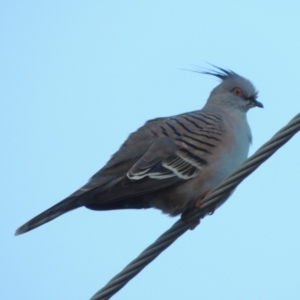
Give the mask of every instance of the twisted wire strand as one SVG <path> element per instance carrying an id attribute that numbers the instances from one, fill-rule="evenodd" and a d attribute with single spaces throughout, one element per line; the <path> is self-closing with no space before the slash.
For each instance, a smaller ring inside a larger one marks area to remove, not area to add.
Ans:
<path id="1" fill-rule="evenodd" d="M 114 277 L 89 300 L 105 300 L 110 298 L 122 288 L 147 265 L 152 261 L 178 238 L 184 233 L 198 220 L 202 218 L 210 212 L 212 207 L 213 207 L 226 195 L 227 195 L 237 187 L 241 182 L 261 165 L 265 161 L 271 156 L 300 130 L 300 112 L 284 127 L 280 130 L 266 143 L 261 147 L 250 157 L 233 173 L 225 180 L 213 191 L 201 201 L 201 207 L 197 209 L 196 208 L 187 213 L 186 217 L 184 222 L 180 219 L 168 230 L 163 234 L 152 244 L 148 247 L 135 259 L 131 262 L 119 273 Z"/>

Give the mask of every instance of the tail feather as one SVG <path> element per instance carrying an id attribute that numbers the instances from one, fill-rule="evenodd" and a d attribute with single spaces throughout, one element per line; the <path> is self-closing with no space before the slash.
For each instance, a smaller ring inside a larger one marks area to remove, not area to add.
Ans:
<path id="1" fill-rule="evenodd" d="M 82 206 L 82 204 L 78 201 L 78 197 L 70 196 L 40 214 L 29 221 L 27 222 L 16 230 L 15 235 L 19 235 L 29 231 L 50 221 L 65 213 Z"/>

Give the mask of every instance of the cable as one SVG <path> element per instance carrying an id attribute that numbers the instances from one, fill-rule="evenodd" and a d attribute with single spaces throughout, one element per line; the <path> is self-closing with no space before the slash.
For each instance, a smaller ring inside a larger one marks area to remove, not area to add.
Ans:
<path id="1" fill-rule="evenodd" d="M 89 300 L 104 300 L 108 299 L 116 293 L 123 287 L 147 265 L 152 261 L 164 250 L 168 247 L 179 237 L 189 229 L 197 221 L 212 211 L 213 208 L 229 194 L 248 176 L 290 139 L 295 134 L 300 130 L 300 112 L 284 127 L 279 131 L 266 143 L 261 147 L 249 158 L 232 174 L 225 180 L 213 191 L 206 196 L 201 202 L 201 207 L 187 212 L 184 219 L 184 222 L 180 219 L 168 230 L 163 234 L 152 244 L 147 248 L 135 259 L 130 263 L 119 273 L 114 277 Z"/>

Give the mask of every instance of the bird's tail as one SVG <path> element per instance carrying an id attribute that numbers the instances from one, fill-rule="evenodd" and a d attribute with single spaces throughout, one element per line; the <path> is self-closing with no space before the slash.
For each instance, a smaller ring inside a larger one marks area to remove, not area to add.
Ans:
<path id="1" fill-rule="evenodd" d="M 19 235 L 31 230 L 48 222 L 54 219 L 63 214 L 79 207 L 83 205 L 78 201 L 78 197 L 70 196 L 38 215 L 29 221 L 27 222 L 16 230 L 15 235 Z"/>

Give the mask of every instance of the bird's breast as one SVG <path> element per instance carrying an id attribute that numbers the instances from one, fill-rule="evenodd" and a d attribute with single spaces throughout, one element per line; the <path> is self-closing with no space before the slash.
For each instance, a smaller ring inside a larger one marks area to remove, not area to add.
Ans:
<path id="1" fill-rule="evenodd" d="M 224 180 L 240 166 L 243 162 L 247 158 L 250 144 L 249 136 L 251 136 L 250 130 L 246 120 L 243 116 L 227 114 L 223 112 L 222 117 L 222 121 L 217 131 L 210 129 L 205 131 L 205 135 L 212 134 L 213 138 L 205 140 L 207 152 L 203 151 L 203 146 L 198 150 L 194 150 L 193 154 L 199 156 L 205 162 L 200 165 L 200 171 L 197 177 L 184 181 L 171 189 L 158 193 L 151 201 L 151 205 L 160 209 L 164 212 L 174 216 L 179 214 L 193 207 L 194 203 L 204 195 L 213 190 Z M 187 148 L 189 151 L 193 151 L 193 147 Z"/>

